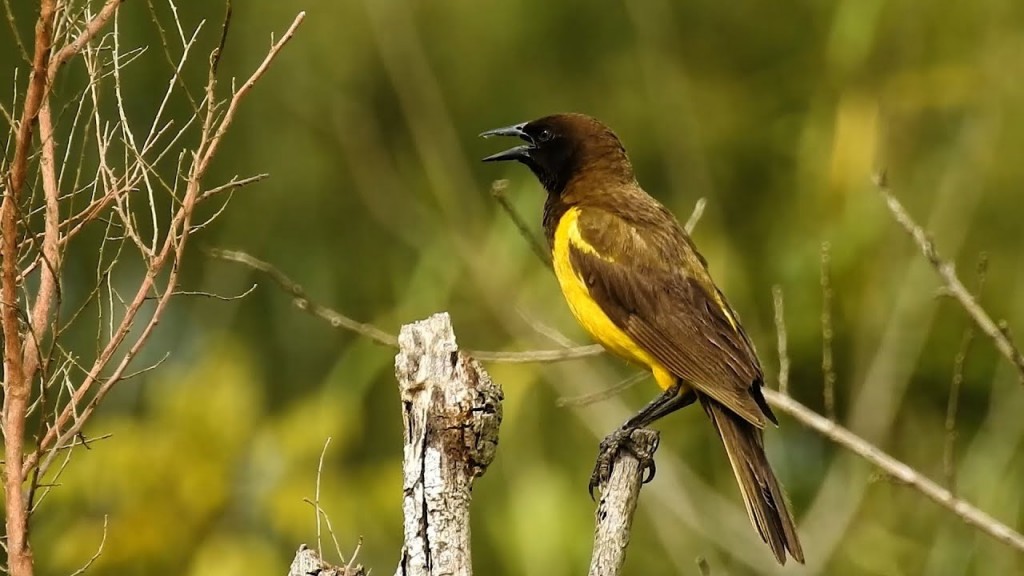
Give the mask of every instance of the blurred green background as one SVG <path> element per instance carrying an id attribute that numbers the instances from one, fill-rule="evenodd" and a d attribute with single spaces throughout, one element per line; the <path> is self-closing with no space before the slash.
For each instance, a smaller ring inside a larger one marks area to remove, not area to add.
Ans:
<path id="1" fill-rule="evenodd" d="M 363 538 L 359 560 L 379 574 L 392 573 L 401 543 L 401 419 L 390 351 L 298 311 L 283 292 L 249 269 L 204 256 L 200 246 L 240 249 L 278 265 L 319 302 L 390 331 L 437 311 L 450 311 L 461 345 L 474 349 L 521 350 L 558 346 L 534 327 L 538 322 L 586 344 L 548 273 L 488 193 L 491 180 L 508 177 L 510 199 L 538 232 L 543 192 L 524 167 L 478 163 L 502 144 L 476 138 L 478 132 L 560 111 L 584 111 L 607 121 L 627 144 L 643 186 L 685 220 L 700 196 L 709 204 L 693 236 L 758 348 L 773 387 L 778 367 L 770 288 L 777 283 L 785 293 L 793 396 L 822 411 L 820 244 L 831 243 L 837 410 L 839 421 L 934 479 L 943 480 L 944 418 L 955 356 L 969 321 L 954 302 L 938 295 L 938 278 L 887 210 L 870 177 L 884 165 L 895 193 L 972 285 L 982 251 L 990 262 L 982 303 L 1017 334 L 1024 334 L 1024 4 L 1017 0 L 722 2 L 470 2 L 237 0 L 220 77 L 246 78 L 300 9 L 308 14 L 298 33 L 244 103 L 207 183 L 265 171 L 271 178 L 236 193 L 225 215 L 193 238 L 182 288 L 231 295 L 259 286 L 241 301 L 182 297 L 173 304 L 137 367 L 171 352 L 162 368 L 120 386 L 85 432 L 114 436 L 77 452 L 32 522 L 39 574 L 70 574 L 95 552 L 107 517 L 109 533 L 91 574 L 283 574 L 299 543 L 315 544 L 314 493 L 318 458 L 328 436 L 320 499 L 346 554 Z M 809 564 L 780 570 L 747 521 L 726 458 L 703 414 L 694 408 L 663 420 L 657 479 L 642 492 L 625 574 L 696 574 L 695 557 L 706 556 L 714 574 L 1024 574 L 1024 558 L 786 417 L 766 435 L 770 457 L 793 502 Z M 557 399 L 602 389 L 635 372 L 612 358 L 602 357 L 550 365 L 487 365 L 506 393 L 498 459 L 476 486 L 473 505 L 474 562 L 478 575 L 583 574 L 589 561 L 594 507 L 585 491 L 598 440 L 656 393 L 649 382 L 587 407 L 560 408 Z M 956 491 L 1011 526 L 1024 526 L 1024 393 L 1015 374 L 987 340 L 977 339 L 967 358 L 957 429 Z M 152 47 L 125 70 L 130 120 L 148 128 L 171 73 L 147 2 L 126 2 L 119 14 L 122 47 Z M 217 43 L 223 4 L 192 1 L 177 6 L 186 33 L 206 20 L 184 79 L 200 94 L 209 50 Z M 6 25 L 0 31 L 0 72 L 23 90 L 28 70 Z M 73 102 L 81 90 L 82 62 L 74 61 L 59 79 L 54 102 Z M 68 261 L 63 290 L 85 290 L 95 271 Z M 35 2 L 12 6 L 22 40 L 30 41 Z M 156 19 L 172 30 L 169 7 L 154 0 Z M 177 97 L 170 116 L 187 118 L 188 100 Z M 15 111 L 9 86 L 3 106 Z"/>

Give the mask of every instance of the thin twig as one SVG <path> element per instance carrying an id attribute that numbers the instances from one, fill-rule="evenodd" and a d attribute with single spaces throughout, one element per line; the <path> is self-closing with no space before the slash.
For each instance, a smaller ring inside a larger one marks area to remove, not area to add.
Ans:
<path id="1" fill-rule="evenodd" d="M 356 564 L 355 563 L 357 557 L 361 550 L 363 543 L 363 536 L 359 535 L 356 546 L 348 562 L 345 566 L 345 571 L 343 572 L 343 576 L 352 576 L 363 571 L 362 567 Z"/>
<path id="2" fill-rule="evenodd" d="M 529 326 L 533 330 L 559 346 L 566 348 L 574 347 L 578 345 L 558 330 L 533 316 L 528 314 L 517 308 L 519 315 Z"/>
<path id="3" fill-rule="evenodd" d="M 371 324 L 360 322 L 311 300 L 301 286 L 271 264 L 256 258 L 244 252 L 219 249 L 207 249 L 206 252 L 212 257 L 241 264 L 268 276 L 282 289 L 291 296 L 296 307 L 328 322 L 332 327 L 344 329 L 363 336 L 378 344 L 397 348 L 397 337 Z M 521 352 L 467 351 L 478 360 L 509 363 L 538 363 L 553 362 L 594 356 L 603 353 L 604 349 L 599 345 L 591 345 L 555 350 L 542 350 Z"/>
<path id="4" fill-rule="evenodd" d="M 952 493 L 956 493 L 956 462 L 955 446 L 957 437 L 956 424 L 960 392 L 964 379 L 964 367 L 969 350 L 974 338 L 974 330 L 972 325 L 964 329 L 959 349 L 954 361 L 953 374 L 948 397 L 945 425 L 945 440 L 943 454 L 943 468 L 947 486 Z M 980 299 L 986 277 L 988 260 L 986 255 L 982 254 L 977 267 L 977 284 L 974 296 Z"/>
<path id="5" fill-rule="evenodd" d="M 687 234 L 692 234 L 693 230 L 701 218 L 704 212 L 707 203 L 706 198 L 702 197 L 698 199 L 692 212 L 685 224 L 684 229 Z"/>
<path id="6" fill-rule="evenodd" d="M 1000 353 L 1009 360 L 1019 374 L 1019 380 L 1024 385 L 1024 357 L 1007 331 L 990 317 L 957 277 L 954 265 L 940 256 L 933 242 L 923 228 L 916 224 L 901 204 L 890 191 L 886 174 L 882 171 L 875 179 L 875 184 L 896 220 L 912 237 L 923 254 L 936 271 L 942 280 L 948 293 L 957 300 L 983 333 L 992 340 Z"/>
<path id="7" fill-rule="evenodd" d="M 12 36 L 15 40 L 17 46 L 21 57 L 25 62 L 31 62 L 29 55 L 18 30 L 13 11 L 10 5 L 10 0 L 3 0 L 8 23 L 11 30 Z"/>
<path id="8" fill-rule="evenodd" d="M 220 249 L 206 249 L 207 254 L 218 259 L 239 263 L 268 276 L 283 290 L 293 298 L 293 302 L 296 307 L 322 319 L 327 321 L 332 327 L 345 329 L 364 336 L 377 343 L 387 346 L 397 348 L 398 342 L 397 337 L 369 324 L 356 321 L 331 309 L 312 301 L 301 286 L 275 267 L 244 252 Z"/>
<path id="9" fill-rule="evenodd" d="M 266 173 L 263 173 L 245 178 L 234 178 L 230 181 L 222 185 L 203 192 L 200 197 L 201 200 L 205 200 L 212 196 L 222 192 L 234 190 L 262 180 L 270 176 Z"/>
<path id="10" fill-rule="evenodd" d="M 322 555 L 321 521 L 320 494 L 321 481 L 324 458 L 328 447 L 331 441 L 331 437 L 327 437 L 319 458 L 316 477 L 315 496 L 314 502 L 316 515 L 317 537 L 317 550 Z"/>
<path id="11" fill-rule="evenodd" d="M 581 395 L 566 397 L 561 397 L 556 400 L 557 407 L 574 407 L 585 406 L 611 398 L 618 395 L 651 376 L 650 372 L 642 371 L 625 378 L 616 384 L 597 392 Z"/>
<path id="12" fill-rule="evenodd" d="M 314 502 L 307 498 L 303 498 L 304 502 L 314 507 L 318 512 L 318 518 L 322 517 L 328 528 L 328 532 L 332 539 L 336 550 L 339 556 L 344 560 L 344 557 L 340 550 L 340 546 L 339 544 L 329 516 L 323 509 L 317 509 Z M 322 557 L 322 553 L 319 549 L 316 553 Z"/>
<path id="13" fill-rule="evenodd" d="M 836 420 L 835 397 L 835 387 L 836 375 L 833 360 L 833 339 L 832 302 L 833 292 L 831 284 L 831 262 L 830 245 L 827 241 L 821 244 L 820 261 L 820 282 L 822 293 L 822 304 L 821 321 L 823 346 L 822 351 L 823 397 L 826 416 L 831 420 Z"/>
<path id="14" fill-rule="evenodd" d="M 788 385 L 790 366 L 790 361 L 788 356 L 787 335 L 785 326 L 784 303 L 783 292 L 781 286 L 775 285 L 772 289 L 773 298 L 774 318 L 777 335 L 777 347 L 779 358 L 778 391 L 784 395 L 788 395 Z"/>
<path id="15" fill-rule="evenodd" d="M 79 576 L 85 573 L 98 558 L 99 558 L 103 551 L 108 532 L 108 516 L 104 514 L 103 529 L 101 540 L 96 551 L 84 565 L 70 575 L 71 576 Z"/>
<path id="16" fill-rule="evenodd" d="M 298 13 L 292 23 L 279 40 L 273 42 L 264 59 L 257 68 L 235 93 L 229 102 L 228 107 L 213 136 L 209 141 L 202 158 L 197 164 L 200 173 L 205 172 L 209 162 L 215 155 L 224 136 L 232 122 L 242 99 L 254 86 L 267 70 L 280 51 L 291 39 L 306 15 L 304 11 Z M 222 43 L 227 32 L 228 24 L 224 23 Z M 218 48 L 214 61 L 215 66 L 222 48 Z M 215 73 L 215 69 L 211 69 L 211 76 Z M 231 16 L 229 11 L 227 17 Z"/>
<path id="17" fill-rule="evenodd" d="M 233 301 L 243 299 L 254 291 L 259 285 L 255 283 L 244 291 L 234 296 L 226 296 L 214 293 L 203 291 L 176 291 L 172 294 L 175 296 L 195 296 L 224 301 Z"/>
<path id="18" fill-rule="evenodd" d="M 506 192 L 510 182 L 504 178 L 493 182 L 490 189 L 491 194 L 512 221 L 520 234 L 526 240 L 528 245 L 540 261 L 546 266 L 550 268 L 552 264 L 549 251 L 541 242 L 530 230 L 524 219 L 518 212 L 507 197 Z"/>
<path id="19" fill-rule="evenodd" d="M 52 80 L 61 66 L 69 59 L 76 54 L 105 27 L 108 21 L 113 17 L 123 0 L 107 0 L 99 12 L 83 29 L 77 38 L 59 50 L 50 61 L 48 70 L 49 78 Z"/>

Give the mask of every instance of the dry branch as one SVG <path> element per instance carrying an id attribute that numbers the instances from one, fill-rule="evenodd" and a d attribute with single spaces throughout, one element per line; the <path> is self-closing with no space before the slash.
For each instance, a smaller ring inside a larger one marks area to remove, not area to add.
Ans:
<path id="1" fill-rule="evenodd" d="M 212 257 L 241 264 L 270 278 L 276 285 L 293 298 L 292 302 L 298 308 L 326 321 L 334 328 L 341 328 L 360 335 L 382 345 L 393 347 L 397 347 L 397 340 L 395 336 L 374 325 L 358 321 L 338 311 L 318 303 L 310 298 L 302 287 L 276 267 L 245 252 L 220 249 L 210 249 L 206 252 Z M 536 363 L 555 362 L 601 355 L 605 350 L 599 345 L 593 345 L 551 350 L 540 350 L 520 352 L 508 352 L 475 350 L 466 352 L 477 360 L 510 363 Z"/>
<path id="2" fill-rule="evenodd" d="M 952 263 L 942 258 L 926 231 L 913 220 L 902 205 L 891 192 L 885 172 L 875 178 L 876 185 L 897 222 L 910 234 L 925 257 L 940 276 L 949 295 L 956 299 L 982 332 L 994 342 L 999 352 L 1010 361 L 1018 373 L 1020 380 L 1024 384 L 1024 357 L 1008 332 L 994 321 L 959 279 Z"/>
<path id="3" fill-rule="evenodd" d="M 33 47 L 32 68 L 24 94 L 19 122 L 14 125 L 14 153 L 2 177 L 4 194 L 0 214 L 2 270 L 0 288 L 4 351 L 3 408 L 6 569 L 16 576 L 31 576 L 33 569 L 29 538 L 29 517 L 64 469 L 88 419 L 109 391 L 120 382 L 153 367 L 132 371 L 128 368 L 146 344 L 177 290 L 178 275 L 190 234 L 205 224 L 193 224 L 195 206 L 220 191 L 229 191 L 260 178 L 239 178 L 203 193 L 201 184 L 243 97 L 262 76 L 305 16 L 301 12 L 280 39 L 272 43 L 260 66 L 227 100 L 226 111 L 216 96 L 215 57 L 211 60 L 205 100 L 175 133 L 166 130 L 172 123 L 162 117 L 193 43 L 187 42 L 146 138 L 137 145 L 125 111 L 122 71 L 140 50 L 121 51 L 116 14 L 123 0 L 105 0 L 95 16 L 51 0 L 41 0 Z M 60 317 L 62 261 L 71 241 L 88 226 L 103 234 L 97 262 L 96 283 L 85 302 L 76 302 L 70 320 Z M 87 80 L 66 128 L 56 126 L 60 101 L 52 98 L 61 67 L 77 56 L 83 61 Z M 90 304 L 100 309 L 95 355 L 62 347 L 60 338 Z M 124 298 L 109 284 L 115 268 L 130 268 L 133 263 L 145 271 Z M 178 153 L 178 171 L 170 183 L 154 168 L 167 153 Z M 173 198 L 167 222 L 159 222 L 156 188 Z M 151 238 L 143 239 L 136 224 L 141 208 L 152 220 Z M 104 116 L 107 105 L 104 95 L 111 95 L 119 118 L 113 125 Z M 26 423 L 30 414 L 39 427 L 29 444 Z M 198 148 L 187 148 L 193 136 L 198 136 Z M 76 166 L 72 150 L 83 150 Z M 42 231 L 32 229 L 41 214 Z M 52 464 L 60 462 L 55 473 L 46 476 Z M 102 33 L 112 22 L 113 34 Z"/>
<path id="4" fill-rule="evenodd" d="M 806 426 L 873 464 L 889 476 L 915 489 L 961 518 L 968 524 L 1024 553 L 1024 536 L 966 501 L 957 497 L 951 492 L 847 429 L 820 415 L 790 397 L 765 387 L 762 391 L 773 408 L 789 415 Z"/>
<path id="5" fill-rule="evenodd" d="M 56 7 L 55 0 L 41 0 L 39 17 L 36 25 L 32 69 L 20 122 L 17 128 L 14 156 L 9 173 L 5 175 L 5 188 L 0 213 L 2 271 L 0 275 L 0 305 L 4 342 L 4 400 L 3 404 L 4 468 L 6 549 L 10 573 L 16 576 L 32 576 L 33 562 L 28 535 L 30 506 L 23 490 L 27 474 L 22 469 L 26 436 L 26 420 L 31 394 L 31 381 L 25 377 L 23 351 L 30 347 L 23 345 L 18 297 L 18 257 L 20 196 L 26 180 L 29 154 L 33 144 L 33 131 L 47 91 L 47 68 L 50 57 Z"/>

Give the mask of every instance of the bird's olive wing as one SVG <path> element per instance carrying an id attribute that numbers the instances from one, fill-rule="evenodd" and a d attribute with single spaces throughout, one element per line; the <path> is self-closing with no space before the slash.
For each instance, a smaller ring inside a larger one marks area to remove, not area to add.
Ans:
<path id="1" fill-rule="evenodd" d="M 754 425 L 763 427 L 766 417 L 774 422 L 775 418 L 759 390 L 763 380 L 761 368 L 750 342 L 724 298 L 713 283 L 702 259 L 671 216 L 667 223 L 649 222 L 633 224 L 608 211 L 583 208 L 578 218 L 576 234 L 571 235 L 570 260 L 576 274 L 586 283 L 589 293 L 611 320 L 671 372 L 698 391 L 709 396 Z"/>

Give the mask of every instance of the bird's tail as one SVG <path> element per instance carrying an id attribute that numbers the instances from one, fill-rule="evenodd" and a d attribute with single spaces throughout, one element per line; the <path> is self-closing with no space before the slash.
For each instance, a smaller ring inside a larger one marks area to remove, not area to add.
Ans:
<path id="1" fill-rule="evenodd" d="M 790 556 L 800 563 L 804 562 L 803 552 L 798 538 L 794 520 L 788 508 L 788 502 L 771 468 L 764 451 L 761 430 L 706 396 L 700 396 L 700 402 L 714 424 L 724 444 L 750 519 L 764 541 L 768 543 L 780 564 L 785 564 L 787 549 Z"/>

